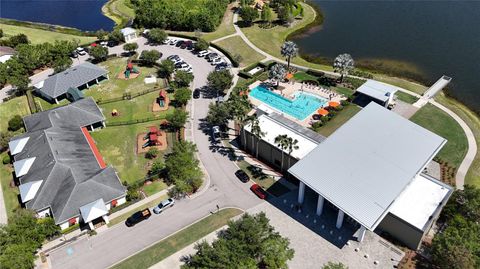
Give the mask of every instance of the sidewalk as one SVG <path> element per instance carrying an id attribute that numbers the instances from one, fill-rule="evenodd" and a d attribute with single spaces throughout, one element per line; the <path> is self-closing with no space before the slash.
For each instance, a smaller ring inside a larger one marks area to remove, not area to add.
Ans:
<path id="1" fill-rule="evenodd" d="M 0 185 L 0 225 L 9 223 L 8 222 L 8 218 L 4 201 L 3 192 L 1 184 Z"/>

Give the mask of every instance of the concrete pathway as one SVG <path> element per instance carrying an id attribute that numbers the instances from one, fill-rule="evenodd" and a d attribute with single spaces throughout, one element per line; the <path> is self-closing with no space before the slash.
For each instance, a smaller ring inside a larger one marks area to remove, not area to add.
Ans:
<path id="1" fill-rule="evenodd" d="M 466 155 L 462 162 L 457 171 L 456 178 L 456 187 L 459 189 L 463 189 L 465 177 L 477 153 L 477 146 L 475 138 L 472 131 L 468 125 L 457 115 L 454 112 L 430 98 L 426 99 L 420 95 L 405 89 L 398 87 L 400 91 L 407 93 L 416 97 L 420 100 L 417 105 L 423 106 L 427 103 L 430 103 L 438 108 L 442 110 L 454 118 L 457 123 L 461 126 L 467 137 L 468 143 L 468 150 Z M 273 60 L 281 63 L 286 64 L 285 60 L 277 58 L 265 52 L 254 45 L 246 36 L 237 25 L 238 19 L 238 15 L 236 12 L 233 17 L 234 23 L 234 27 L 239 36 L 254 50 L 259 53 L 266 57 L 262 62 Z M 317 70 L 331 75 L 339 76 L 334 72 L 322 70 Z M 306 70 L 306 67 L 294 64 L 290 65 L 302 70 Z"/>
<path id="2" fill-rule="evenodd" d="M 1 184 L 0 185 L 0 225 L 9 223 L 8 222 L 8 218 L 4 201 L 3 192 Z"/>

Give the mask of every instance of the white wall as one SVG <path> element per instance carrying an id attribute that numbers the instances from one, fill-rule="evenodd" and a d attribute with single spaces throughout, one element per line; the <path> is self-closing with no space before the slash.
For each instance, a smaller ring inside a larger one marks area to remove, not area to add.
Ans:
<path id="1" fill-rule="evenodd" d="M 47 209 L 40 211 L 37 212 L 37 214 L 39 218 L 43 218 L 46 217 L 46 214 L 49 214 L 49 216 L 53 216 L 52 215 L 50 211 L 50 208 L 47 208 Z"/>
<path id="2" fill-rule="evenodd" d="M 117 200 L 117 206 L 121 205 L 122 204 L 126 203 L 126 197 L 123 197 Z"/>
<path id="3" fill-rule="evenodd" d="M 12 57 L 14 55 L 4 55 L 0 57 L 0 63 L 4 63 Z"/>

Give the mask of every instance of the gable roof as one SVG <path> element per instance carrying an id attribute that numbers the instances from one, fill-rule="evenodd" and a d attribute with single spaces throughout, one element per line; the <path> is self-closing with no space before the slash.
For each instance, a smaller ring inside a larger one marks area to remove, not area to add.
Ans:
<path id="1" fill-rule="evenodd" d="M 107 202 L 125 195 L 125 189 L 122 185 L 115 171 L 112 167 L 101 168 L 81 128 L 86 125 L 94 124 L 105 119 L 93 99 L 87 98 L 62 107 L 46 111 L 25 117 L 24 120 L 27 132 L 12 139 L 13 141 L 29 137 L 23 149 L 18 153 L 14 155 L 15 163 L 32 157 L 36 157 L 27 173 L 19 178 L 20 184 L 30 184 L 42 180 L 41 184 L 33 198 L 25 203 L 26 207 L 38 211 L 50 207 L 56 224 L 62 223 L 80 214 L 79 208 L 98 199 L 102 199 Z"/>
<path id="2" fill-rule="evenodd" d="M 76 88 L 81 86 L 97 78 L 107 74 L 107 70 L 88 62 L 85 62 L 81 64 L 70 68 L 64 71 L 54 75 L 50 77 L 45 80 L 42 87 L 38 91 L 42 93 L 42 94 L 51 98 L 56 98 L 66 93 L 69 88 Z"/>
<path id="3" fill-rule="evenodd" d="M 289 172 L 366 228 L 373 230 L 383 218 L 394 201 L 413 179 L 441 149 L 447 141 L 443 138 L 372 102 L 358 113 L 306 156 L 289 169 Z"/>

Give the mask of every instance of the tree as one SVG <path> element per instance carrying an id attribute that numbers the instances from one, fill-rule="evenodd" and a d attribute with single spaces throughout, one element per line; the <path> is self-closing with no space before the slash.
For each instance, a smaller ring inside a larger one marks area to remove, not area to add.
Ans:
<path id="1" fill-rule="evenodd" d="M 5 131 L 7 132 L 0 132 L 0 152 L 2 152 L 7 149 L 8 149 L 8 144 L 10 140 L 13 137 L 13 133 L 9 131 Z"/>
<path id="2" fill-rule="evenodd" d="M 258 160 L 258 156 L 259 148 L 258 150 L 260 139 L 266 135 L 266 132 L 263 132 L 260 126 L 259 121 L 257 117 L 253 117 L 250 122 L 251 124 L 251 132 L 253 136 L 257 139 L 256 142 L 256 157 Z M 252 142 L 253 144 L 253 140 L 252 138 Z"/>
<path id="3" fill-rule="evenodd" d="M 160 151 L 155 147 L 151 147 L 145 154 L 145 158 L 149 159 L 153 159 L 157 157 L 159 155 Z"/>
<path id="4" fill-rule="evenodd" d="M 232 83 L 233 77 L 229 70 L 224 70 L 220 71 L 213 71 L 208 74 L 207 79 L 208 86 L 218 91 L 224 92 L 226 90 L 231 87 Z"/>
<path id="5" fill-rule="evenodd" d="M 0 38 L 2 38 L 4 36 L 3 29 L 0 29 Z"/>
<path id="6" fill-rule="evenodd" d="M 344 76 L 349 74 L 348 73 L 354 68 L 354 61 L 350 54 L 345 53 L 337 56 L 334 60 L 333 67 L 335 72 L 339 72 L 341 75 L 341 82 L 343 82 L 343 80 Z"/>
<path id="7" fill-rule="evenodd" d="M 119 42 L 124 42 L 124 37 L 120 30 L 118 29 L 116 29 L 114 30 L 108 34 L 108 40 L 111 41 L 121 43 Z"/>
<path id="8" fill-rule="evenodd" d="M 162 44 L 168 37 L 167 33 L 162 29 L 158 28 L 152 28 L 148 33 L 148 38 L 150 43 L 155 44 Z"/>
<path id="9" fill-rule="evenodd" d="M 98 40 L 103 41 L 105 40 L 105 37 L 107 37 L 109 33 L 102 29 L 100 29 L 95 32 L 95 36 L 96 36 Z"/>
<path id="10" fill-rule="evenodd" d="M 206 50 L 209 48 L 209 44 L 206 40 L 202 38 L 198 38 L 197 42 L 195 44 L 195 49 L 199 51 Z"/>
<path id="11" fill-rule="evenodd" d="M 280 148 L 281 152 L 281 169 L 283 172 L 284 162 L 284 153 L 288 148 L 288 136 L 286 135 L 277 135 L 279 136 L 275 137 L 274 143 Z"/>
<path id="12" fill-rule="evenodd" d="M 291 154 L 293 151 L 294 150 L 298 150 L 299 148 L 298 144 L 298 140 L 287 136 L 286 141 L 286 147 L 288 151 L 289 156 L 288 163 L 288 167 L 290 167 Z"/>
<path id="13" fill-rule="evenodd" d="M 269 6 L 268 4 L 265 4 L 261 12 L 261 20 L 266 24 L 269 26 L 270 26 L 273 20 L 273 14 L 272 10 Z"/>
<path id="14" fill-rule="evenodd" d="M 294 250 L 290 248 L 288 239 L 281 236 L 270 223 L 264 212 L 255 215 L 245 214 L 239 219 L 234 221 L 229 221 L 227 229 L 218 233 L 218 239 L 214 241 L 211 245 L 204 241 L 199 244 L 195 245 L 196 253 L 187 257 L 182 269 L 197 268 L 270 268 L 275 269 L 288 268 L 287 262 L 293 258 L 294 254 Z"/>
<path id="15" fill-rule="evenodd" d="M 231 117 L 229 108 L 227 107 L 226 103 L 211 103 L 209 106 L 209 110 L 206 118 L 207 122 L 211 125 L 226 126 L 228 122 L 228 121 Z"/>
<path id="16" fill-rule="evenodd" d="M 160 159 L 156 159 L 152 165 L 152 166 L 149 172 L 150 175 L 157 175 L 161 176 L 163 173 L 165 169 L 165 163 Z"/>
<path id="17" fill-rule="evenodd" d="M 8 40 L 9 46 L 14 47 L 14 48 L 21 44 L 29 44 L 29 40 L 27 36 L 24 34 L 16 34 L 18 35 L 11 36 Z"/>
<path id="18" fill-rule="evenodd" d="M 246 141 L 245 136 L 245 131 L 243 127 L 249 119 L 247 115 L 251 108 L 250 104 L 248 100 L 245 96 L 242 96 L 234 94 L 235 95 L 231 95 L 226 104 L 229 107 L 231 118 L 235 120 L 239 126 L 241 131 L 242 131 L 243 141 Z"/>
<path id="19" fill-rule="evenodd" d="M 322 269 L 348 269 L 348 267 L 341 263 L 337 263 L 329 262 L 323 266 Z"/>
<path id="20" fill-rule="evenodd" d="M 286 72 L 284 65 L 277 63 L 271 67 L 268 74 L 270 79 L 277 81 L 277 83 L 276 87 L 280 86 L 279 85 L 280 80 L 282 80 L 285 78 Z"/>
<path id="21" fill-rule="evenodd" d="M 174 73 L 175 69 L 175 65 L 173 61 L 167 59 L 162 61 L 159 66 L 159 75 L 162 77 L 167 78 L 167 80 L 170 80 L 172 74 Z"/>
<path id="22" fill-rule="evenodd" d="M 192 82 L 194 78 L 193 74 L 190 73 L 185 71 L 179 70 L 178 70 L 175 75 L 175 82 L 178 87 L 188 87 L 191 82 Z"/>
<path id="23" fill-rule="evenodd" d="M 253 21 L 255 21 L 258 17 L 259 15 L 257 9 L 254 8 L 249 6 L 244 6 L 241 8 L 240 15 L 240 16 L 245 23 L 249 26 L 252 25 Z"/>
<path id="24" fill-rule="evenodd" d="M 173 113 L 167 115 L 166 118 L 167 121 L 174 131 L 178 133 L 179 130 L 184 127 L 188 117 L 188 112 L 185 111 L 179 108 L 178 108 L 174 110 Z"/>
<path id="25" fill-rule="evenodd" d="M 146 50 L 142 51 L 140 56 L 139 59 L 145 64 L 149 66 L 153 66 L 160 58 L 161 57 L 161 53 L 159 51 L 155 50 Z"/>
<path id="26" fill-rule="evenodd" d="M 174 98 L 177 103 L 181 106 L 185 106 L 191 98 L 192 96 L 192 92 L 190 88 L 186 87 L 182 87 L 175 90 L 174 94 Z"/>
<path id="27" fill-rule="evenodd" d="M 8 62 L 8 75 L 7 82 L 9 83 L 16 88 L 21 92 L 25 92 L 28 88 L 28 84 L 30 83 L 29 75 L 23 64 L 19 61 L 17 57 L 12 57 Z"/>
<path id="28" fill-rule="evenodd" d="M 167 179 L 167 183 L 176 185 L 172 190 L 171 194 L 176 197 L 181 197 L 188 193 L 194 193 L 201 186 L 203 173 L 201 171 L 199 167 L 199 162 L 196 158 L 195 155 L 197 151 L 195 144 L 187 141 L 180 141 L 174 144 L 172 152 L 166 156 L 165 165 Z"/>
<path id="29" fill-rule="evenodd" d="M 97 61 L 103 61 L 107 59 L 108 53 L 108 49 L 104 47 L 100 46 L 96 46 L 91 48 L 89 54 Z"/>
<path id="30" fill-rule="evenodd" d="M 8 130 L 11 131 L 16 131 L 24 127 L 24 125 L 22 117 L 19 115 L 14 115 L 8 122 Z"/>
<path id="31" fill-rule="evenodd" d="M 294 42 L 290 41 L 286 41 L 281 47 L 281 55 L 287 59 L 287 70 L 290 70 L 290 64 L 291 58 L 296 56 L 298 51 L 297 45 Z"/>
<path id="32" fill-rule="evenodd" d="M 53 66 L 55 74 L 56 73 L 62 72 L 69 68 L 72 64 L 73 62 L 71 58 L 67 56 L 63 56 L 65 57 L 57 57 L 53 62 Z"/>
<path id="33" fill-rule="evenodd" d="M 129 54 L 134 54 L 135 52 L 138 48 L 138 44 L 136 43 L 127 43 L 123 45 L 123 48 L 124 50 L 129 52 Z"/>

